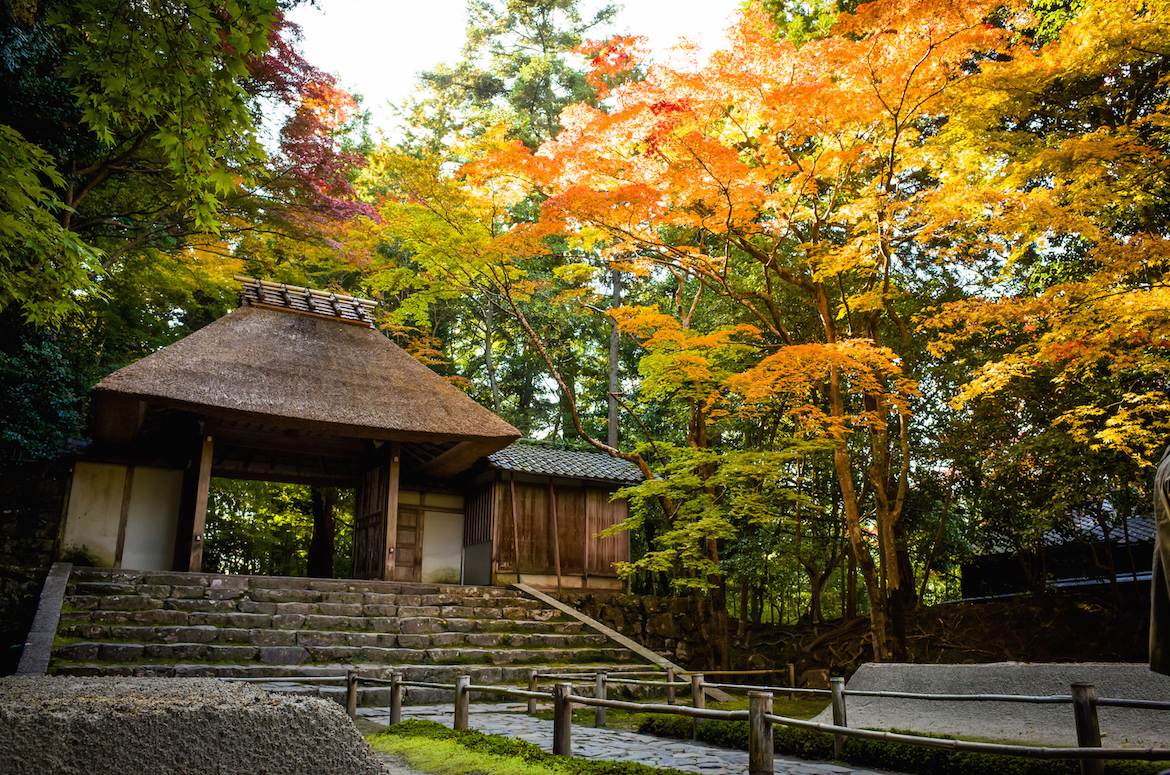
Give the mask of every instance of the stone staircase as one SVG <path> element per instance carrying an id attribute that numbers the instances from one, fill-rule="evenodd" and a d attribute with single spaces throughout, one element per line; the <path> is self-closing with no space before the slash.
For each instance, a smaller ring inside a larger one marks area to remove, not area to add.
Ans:
<path id="1" fill-rule="evenodd" d="M 633 652 L 610 643 L 605 635 L 592 633 L 581 623 L 515 590 L 503 588 L 387 582 L 74 568 L 67 584 L 49 671 L 58 675 L 90 676 L 95 675 L 253 678 L 300 677 L 342 675 L 353 667 L 372 677 L 388 678 L 393 671 L 403 672 L 405 680 L 452 683 L 457 675 L 470 674 L 474 684 L 526 684 L 529 669 L 634 669 L 646 667 Z M 407 694 L 416 701 L 433 701 L 433 692 L 415 689 Z M 371 689 L 366 702 L 379 702 L 380 692 Z"/>

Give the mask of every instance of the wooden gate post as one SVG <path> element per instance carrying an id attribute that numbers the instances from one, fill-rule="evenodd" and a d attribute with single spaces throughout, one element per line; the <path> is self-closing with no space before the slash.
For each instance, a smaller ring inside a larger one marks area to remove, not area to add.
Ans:
<path id="1" fill-rule="evenodd" d="M 470 675 L 464 675 L 456 676 L 454 717 L 453 730 L 465 730 L 469 728 L 469 695 Z"/>
<path id="2" fill-rule="evenodd" d="M 356 717 L 357 701 L 357 675 L 355 670 L 347 670 L 347 714 L 351 719 Z"/>
<path id="3" fill-rule="evenodd" d="M 530 669 L 528 676 L 528 690 L 535 693 L 538 689 L 539 674 L 537 669 Z M 531 696 L 528 700 L 527 714 L 534 715 L 537 711 L 537 699 Z"/>
<path id="4" fill-rule="evenodd" d="M 844 689 L 845 678 L 841 677 L 830 677 L 832 697 L 833 725 L 841 727 L 848 727 L 847 720 Z M 843 734 L 834 734 L 834 758 L 839 759 L 847 737 Z"/>
<path id="5" fill-rule="evenodd" d="M 595 681 L 595 698 L 603 700 L 607 699 L 607 676 L 606 672 L 602 671 L 596 674 Z M 606 712 L 605 706 L 595 706 L 595 727 L 600 728 L 605 728 L 607 723 Z"/>
<path id="6" fill-rule="evenodd" d="M 792 663 L 787 663 L 787 677 L 788 687 L 795 688 L 796 684 L 795 677 L 795 665 Z M 794 694 L 791 690 L 788 694 L 788 698 L 791 702 L 794 698 Z"/>
<path id="7" fill-rule="evenodd" d="M 675 674 L 673 668 L 667 668 L 666 672 L 667 688 L 667 705 L 675 705 L 675 690 L 674 686 Z"/>
<path id="8" fill-rule="evenodd" d="M 402 708 L 404 689 L 402 683 L 403 673 L 395 671 L 391 675 L 391 704 L 390 725 L 401 723 Z"/>
<path id="9" fill-rule="evenodd" d="M 1074 683 L 1070 686 L 1072 690 L 1074 716 L 1079 747 L 1101 747 L 1101 741 L 1099 723 L 1097 712 L 1097 694 L 1094 684 Z M 1081 775 L 1104 775 L 1104 759 L 1081 759 Z"/>
<path id="10" fill-rule="evenodd" d="M 553 724 L 553 737 L 552 754 L 570 757 L 572 756 L 571 745 L 572 704 L 568 698 L 572 693 L 572 683 L 556 683 L 553 687 L 554 719 Z"/>
<path id="11" fill-rule="evenodd" d="M 696 673 L 691 675 L 692 706 L 697 709 L 705 709 L 704 675 L 701 673 Z M 692 739 L 698 740 L 698 730 L 701 719 L 698 717 L 692 717 Z"/>
<path id="12" fill-rule="evenodd" d="M 773 712 L 773 696 L 771 692 L 754 692 L 749 692 L 749 775 L 773 775 L 773 753 L 774 749 L 772 723 L 764 716 Z"/>

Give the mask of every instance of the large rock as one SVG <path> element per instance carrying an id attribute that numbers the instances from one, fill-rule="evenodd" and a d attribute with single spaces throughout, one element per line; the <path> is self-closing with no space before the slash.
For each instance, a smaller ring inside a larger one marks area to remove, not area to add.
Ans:
<path id="1" fill-rule="evenodd" d="M 8 775 L 99 775 L 207 773 L 222 775 L 385 775 L 375 755 L 337 704 L 316 698 L 275 695 L 247 685 L 226 683 L 215 679 L 0 677 L 0 771 Z"/>
<path id="2" fill-rule="evenodd" d="M 960 665 L 873 663 L 863 665 L 848 682 L 845 689 L 933 694 L 985 694 L 1038 696 L 1071 695 L 1071 683 L 1093 683 L 1099 698 L 1166 700 L 1170 695 L 1170 677 L 1152 673 L 1145 664 L 1079 663 L 1005 663 Z M 1072 704 L 1042 704 L 1009 702 L 949 701 L 853 697 L 846 696 L 848 726 L 858 728 L 893 729 L 977 739 L 1052 746 L 1077 746 Z M 1163 711 L 1100 707 L 1098 711 L 1103 747 L 1170 748 L 1170 717 Z M 815 720 L 832 724 L 831 709 L 826 709 Z"/>

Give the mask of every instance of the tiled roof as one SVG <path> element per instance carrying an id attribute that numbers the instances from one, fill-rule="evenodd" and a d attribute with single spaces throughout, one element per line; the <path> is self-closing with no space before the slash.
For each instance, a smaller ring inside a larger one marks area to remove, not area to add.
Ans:
<path id="1" fill-rule="evenodd" d="M 544 475 L 587 479 L 620 483 L 638 483 L 644 477 L 633 463 L 602 453 L 573 451 L 545 448 L 518 443 L 514 443 L 488 456 L 487 460 L 491 466 L 498 469 Z"/>

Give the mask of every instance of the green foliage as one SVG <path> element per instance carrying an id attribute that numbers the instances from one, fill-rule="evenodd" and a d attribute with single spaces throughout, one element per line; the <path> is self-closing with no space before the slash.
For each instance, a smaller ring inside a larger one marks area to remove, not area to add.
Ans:
<path id="1" fill-rule="evenodd" d="M 308 552 L 313 530 L 312 508 L 308 486 L 239 480 L 212 479 L 205 533 L 203 568 L 208 572 L 256 575 L 305 576 L 308 568 Z M 349 576 L 352 541 L 352 491 L 342 491 L 348 495 L 338 501 L 336 524 L 333 576 L 343 578 Z"/>
<path id="2" fill-rule="evenodd" d="M 64 187 L 64 179 L 49 154 L 27 140 L 12 127 L 0 124 L 0 312 L 14 304 L 29 323 L 38 325 L 56 323 L 77 307 L 79 297 L 94 290 L 92 275 L 99 265 L 101 254 L 60 224 L 59 217 L 66 207 L 54 190 Z"/>

